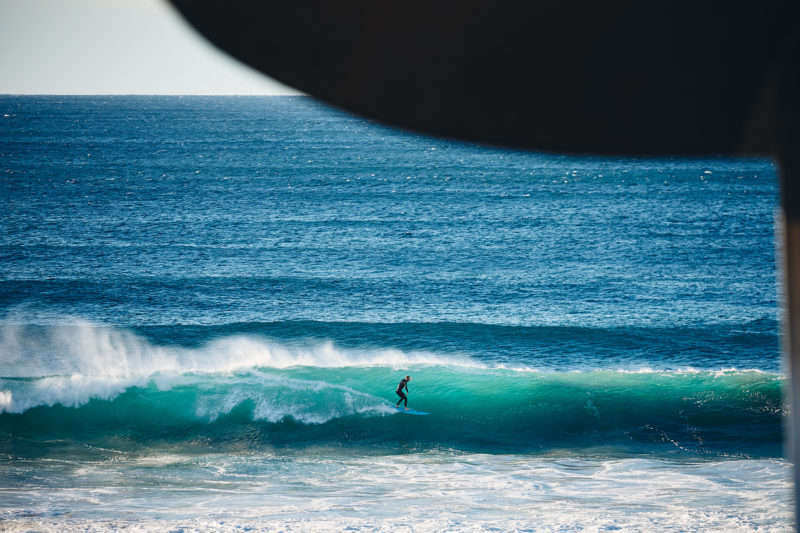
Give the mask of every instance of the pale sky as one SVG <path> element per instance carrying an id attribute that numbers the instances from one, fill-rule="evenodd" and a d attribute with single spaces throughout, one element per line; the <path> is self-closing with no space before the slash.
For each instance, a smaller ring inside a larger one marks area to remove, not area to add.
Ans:
<path id="1" fill-rule="evenodd" d="M 285 86 L 239 63 L 217 50 L 192 30 L 165 0 L 0 0 L 0 94 L 301 94 L 296 90 Z"/>

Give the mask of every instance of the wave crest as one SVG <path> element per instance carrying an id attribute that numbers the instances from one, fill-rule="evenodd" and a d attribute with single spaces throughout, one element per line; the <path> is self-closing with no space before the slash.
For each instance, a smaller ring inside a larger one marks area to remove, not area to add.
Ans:
<path id="1" fill-rule="evenodd" d="M 143 337 L 130 331 L 73 319 L 69 322 L 49 325 L 5 324 L 0 328 L 0 360 L 4 361 L 0 386 L 0 412 L 20 413 L 34 407 L 60 405 L 78 407 L 92 400 L 111 400 L 132 387 L 146 387 L 152 380 L 161 388 L 171 388 L 189 373 L 221 376 L 246 373 L 255 369 L 381 367 L 400 369 L 430 365 L 455 364 L 469 366 L 480 366 L 467 359 L 444 358 L 425 352 L 404 352 L 396 349 L 342 350 L 330 342 L 319 342 L 310 346 L 296 346 L 278 343 L 265 338 L 239 335 L 216 339 L 196 348 L 176 346 L 156 346 Z M 364 402 L 354 389 L 349 393 L 351 408 L 339 407 L 335 413 L 313 415 L 308 409 L 299 414 L 296 409 L 273 409 L 260 402 L 259 417 L 273 421 L 288 415 L 309 421 L 322 421 L 375 408 L 377 402 Z M 215 418 L 227 405 L 243 401 L 229 391 L 227 399 L 215 403 L 208 400 L 197 411 Z M 302 386 L 297 382 L 284 382 L 283 387 Z M 319 382 L 323 385 L 301 384 L 305 388 L 331 385 Z"/>

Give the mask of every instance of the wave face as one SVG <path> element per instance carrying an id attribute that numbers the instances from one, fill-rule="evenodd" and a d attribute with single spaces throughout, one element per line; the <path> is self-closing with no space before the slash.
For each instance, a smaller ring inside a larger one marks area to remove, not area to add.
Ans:
<path id="1" fill-rule="evenodd" d="M 491 364 L 465 356 L 448 356 L 421 351 L 341 348 L 330 342 L 299 345 L 248 335 L 222 337 L 194 347 L 157 345 L 130 331 L 76 323 L 65 326 L 5 326 L 1 342 L 9 363 L 0 382 L 0 431 L 12 437 L 10 445 L 31 448 L 60 440 L 118 446 L 151 445 L 155 442 L 203 446 L 252 448 L 326 446 L 364 446 L 403 451 L 445 447 L 459 450 L 548 453 L 562 449 L 591 450 L 604 455 L 654 453 L 701 455 L 780 456 L 783 377 L 756 370 L 624 370 L 542 371 L 531 367 Z M 406 373 L 413 374 L 409 406 L 434 413 L 427 418 L 398 415 L 391 407 L 397 382 Z"/>

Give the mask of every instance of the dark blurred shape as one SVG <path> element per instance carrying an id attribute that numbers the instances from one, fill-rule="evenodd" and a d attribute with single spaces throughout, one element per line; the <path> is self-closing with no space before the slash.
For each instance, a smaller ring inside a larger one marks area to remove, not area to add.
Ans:
<path id="1" fill-rule="evenodd" d="M 172 0 L 190 23 L 222 50 L 278 80 L 335 105 L 389 123 L 443 136 L 556 152 L 634 154 L 767 153 L 773 150 L 775 84 L 787 38 L 798 25 L 798 1 L 665 2 L 657 3 L 632 0 L 498 3 L 494 2 L 269 2 Z"/>

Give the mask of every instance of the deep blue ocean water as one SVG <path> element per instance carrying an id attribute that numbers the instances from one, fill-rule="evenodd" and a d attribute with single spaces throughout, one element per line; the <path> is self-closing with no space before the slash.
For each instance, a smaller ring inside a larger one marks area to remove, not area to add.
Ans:
<path id="1" fill-rule="evenodd" d="M 323 106 L 306 97 L 0 96 L 0 492 L 0 521 L 41 529 L 219 529 L 508 530 L 630 529 L 635 530 L 781 530 L 790 527 L 788 468 L 782 457 L 783 377 L 779 346 L 780 316 L 774 221 L 778 192 L 774 165 L 759 159 L 623 159 L 536 154 L 451 142 L 391 129 Z M 398 380 L 412 373 L 408 405 L 434 414 L 412 418 L 392 411 Z"/>

